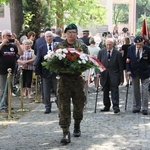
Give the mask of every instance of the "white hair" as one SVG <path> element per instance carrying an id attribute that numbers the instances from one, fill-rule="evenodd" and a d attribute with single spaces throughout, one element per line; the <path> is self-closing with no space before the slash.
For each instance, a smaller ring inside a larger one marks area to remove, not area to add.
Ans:
<path id="1" fill-rule="evenodd" d="M 22 44 L 26 45 L 24 44 L 29 44 L 33 45 L 33 41 L 29 39 L 24 39 L 22 43 Z"/>
<path id="2" fill-rule="evenodd" d="M 46 36 L 50 35 L 54 37 L 54 36 L 53 32 L 49 31 L 47 31 L 45 32 L 45 36 Z"/>
<path id="3" fill-rule="evenodd" d="M 8 33 L 12 35 L 12 32 L 10 30 L 6 29 L 2 31 L 2 36 L 6 35 Z"/>
<path id="4" fill-rule="evenodd" d="M 113 43 L 114 45 L 114 41 L 115 42 L 113 38 L 107 38 L 106 41 L 106 43 L 109 41 Z"/>
<path id="5" fill-rule="evenodd" d="M 28 36 L 25 35 L 21 36 L 20 41 L 21 45 L 23 41 L 27 39 L 27 37 Z"/>

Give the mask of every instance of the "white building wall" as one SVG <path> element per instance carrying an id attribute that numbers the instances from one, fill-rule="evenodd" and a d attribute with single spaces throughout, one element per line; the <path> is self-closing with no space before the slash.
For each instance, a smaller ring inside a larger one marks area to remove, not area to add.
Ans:
<path id="1" fill-rule="evenodd" d="M 108 25 L 108 31 L 112 32 L 113 30 L 112 18 L 113 14 L 113 0 L 101 0 L 100 3 L 106 7 L 106 17 L 105 21 L 106 19 L 105 25 Z"/>
<path id="2" fill-rule="evenodd" d="M 4 17 L 0 18 L 0 29 L 1 31 L 5 29 L 7 29 L 11 30 L 11 26 L 10 17 L 10 10 L 8 6 L 4 5 Z"/>

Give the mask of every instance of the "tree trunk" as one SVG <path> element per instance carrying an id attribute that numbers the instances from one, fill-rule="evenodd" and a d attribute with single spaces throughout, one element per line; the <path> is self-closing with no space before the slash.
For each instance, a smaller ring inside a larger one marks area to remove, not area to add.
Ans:
<path id="1" fill-rule="evenodd" d="M 19 36 L 21 29 L 22 31 L 23 19 L 23 7 L 22 0 L 10 0 L 10 11 L 11 25 L 11 29 L 12 33 L 14 33 L 18 36 Z"/>
<path id="2" fill-rule="evenodd" d="M 57 0 L 56 3 L 57 8 L 61 8 L 59 9 L 57 9 L 56 14 L 56 26 L 62 28 L 63 31 L 64 29 L 64 23 L 63 19 L 64 21 L 64 16 L 63 5 L 63 1 L 61 0 Z"/>

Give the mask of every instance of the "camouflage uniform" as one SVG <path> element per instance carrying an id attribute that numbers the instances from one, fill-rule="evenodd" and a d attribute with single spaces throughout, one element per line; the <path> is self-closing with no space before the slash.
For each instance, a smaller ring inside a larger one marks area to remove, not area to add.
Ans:
<path id="1" fill-rule="evenodd" d="M 86 98 L 84 92 L 84 82 L 85 82 L 81 75 L 63 74 L 60 73 L 60 78 L 58 81 L 58 87 L 57 91 L 58 101 L 59 113 L 60 121 L 59 119 L 59 124 L 61 127 L 62 128 L 69 128 L 71 121 L 71 100 L 72 98 L 73 108 L 73 117 L 76 123 L 77 121 L 79 124 L 83 117 L 83 111 L 84 105 Z M 78 40 L 76 40 L 76 42 L 72 45 L 71 46 L 66 42 L 68 41 L 63 41 L 56 46 L 56 49 L 61 48 L 74 48 L 79 51 L 84 51 L 82 52 L 87 53 L 88 50 L 86 46 Z"/>

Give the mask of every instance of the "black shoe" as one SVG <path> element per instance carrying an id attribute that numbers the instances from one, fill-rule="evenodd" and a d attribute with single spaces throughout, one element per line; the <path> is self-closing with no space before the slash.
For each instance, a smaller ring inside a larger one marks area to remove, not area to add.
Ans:
<path id="1" fill-rule="evenodd" d="M 47 114 L 51 113 L 51 109 L 50 108 L 46 108 L 45 112 L 43 113 Z"/>
<path id="2" fill-rule="evenodd" d="M 110 109 L 105 107 L 102 109 L 101 108 L 101 112 L 106 112 L 110 111 Z"/>
<path id="3" fill-rule="evenodd" d="M 130 84 L 126 84 L 126 87 L 130 86 L 128 85 Z"/>
<path id="4" fill-rule="evenodd" d="M 115 111 L 114 112 L 115 114 L 120 112 L 120 109 L 118 108 L 113 110 Z"/>
<path id="5" fill-rule="evenodd" d="M 76 137 L 80 137 L 81 136 L 81 132 L 80 129 L 74 129 L 73 136 Z"/>
<path id="6" fill-rule="evenodd" d="M 134 110 L 131 112 L 135 113 L 139 113 L 141 111 L 139 110 Z"/>
<path id="7" fill-rule="evenodd" d="M 67 134 L 63 134 L 63 138 L 61 140 L 62 145 L 63 144 L 67 144 L 71 142 L 70 133 L 69 131 Z"/>
<path id="8" fill-rule="evenodd" d="M 57 106 L 58 109 L 58 100 L 56 98 L 55 102 Z"/>
<path id="9" fill-rule="evenodd" d="M 144 115 L 148 115 L 148 114 L 147 110 L 142 110 L 142 114 Z"/>
<path id="10" fill-rule="evenodd" d="M 132 80 L 130 83 L 130 87 L 132 84 Z"/>

